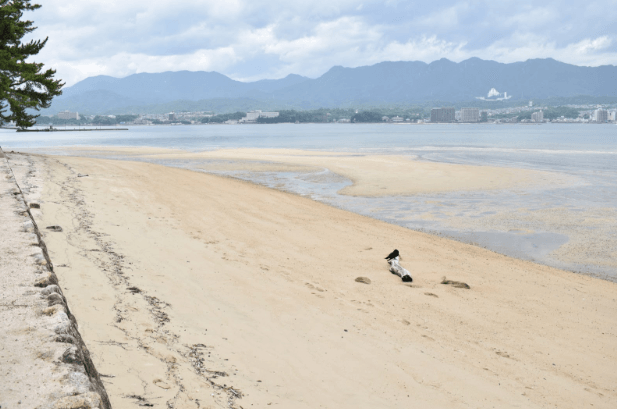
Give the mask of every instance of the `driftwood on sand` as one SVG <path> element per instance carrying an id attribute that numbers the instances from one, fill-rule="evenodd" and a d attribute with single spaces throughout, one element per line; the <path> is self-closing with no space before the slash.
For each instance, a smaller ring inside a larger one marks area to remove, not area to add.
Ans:
<path id="1" fill-rule="evenodd" d="M 388 261 L 388 265 L 389 263 L 390 267 L 389 271 L 394 274 L 398 275 L 404 282 L 412 282 L 413 280 L 408 270 L 399 265 L 399 258 L 398 256 L 394 258 L 389 260 Z"/>

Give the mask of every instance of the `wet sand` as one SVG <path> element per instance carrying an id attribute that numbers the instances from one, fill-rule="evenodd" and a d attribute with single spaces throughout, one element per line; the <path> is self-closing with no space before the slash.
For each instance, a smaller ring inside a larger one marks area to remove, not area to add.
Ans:
<path id="1" fill-rule="evenodd" d="M 321 204 L 305 198 L 232 179 L 152 164 L 87 158 L 29 156 L 29 164 L 42 187 L 41 208 L 35 215 L 40 225 L 62 225 L 64 232 L 47 232 L 45 239 L 61 282 L 72 283 L 64 291 L 115 408 L 127 408 L 143 402 L 165 407 L 295 407 L 377 408 L 442 407 L 611 408 L 617 399 L 617 315 L 616 284 L 499 255 L 484 249 L 413 231 Z M 388 272 L 383 257 L 397 247 L 415 280 L 409 285 Z M 469 290 L 440 284 L 442 277 L 470 284 Z M 370 179 L 357 178 L 356 189 L 372 189 Z M 403 164 L 380 162 L 377 169 L 398 168 Z M 358 276 L 370 278 L 371 285 L 354 281 Z M 322 165 L 306 161 L 298 164 L 309 166 Z M 481 184 L 490 187 L 490 174 Z M 386 187 L 390 195 L 398 188 Z"/>
<path id="2" fill-rule="evenodd" d="M 342 189 L 338 193 L 343 195 L 368 197 L 406 195 L 441 192 L 527 188 L 571 183 L 572 178 L 557 173 L 491 166 L 475 166 L 417 161 L 415 156 L 379 155 L 369 155 L 353 153 L 297 150 L 289 149 L 221 149 L 213 151 L 191 152 L 170 149 L 130 147 L 104 148 L 89 147 L 85 148 L 74 147 L 57 149 L 57 151 L 82 156 L 130 158 L 152 161 L 216 161 L 216 163 L 199 165 L 200 169 L 209 170 L 271 172 L 306 172 L 326 168 L 333 172 L 350 180 L 352 184 Z M 45 149 L 47 153 L 55 149 Z"/>

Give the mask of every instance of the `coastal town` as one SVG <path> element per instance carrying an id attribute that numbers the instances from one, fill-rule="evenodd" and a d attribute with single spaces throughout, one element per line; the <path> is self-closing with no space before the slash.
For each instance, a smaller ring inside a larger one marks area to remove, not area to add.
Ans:
<path id="1" fill-rule="evenodd" d="M 324 109 L 312 111 L 255 111 L 218 114 L 210 111 L 190 111 L 159 113 L 109 115 L 84 115 L 67 110 L 51 116 L 42 116 L 38 118 L 37 125 L 68 126 L 72 125 L 89 126 L 144 125 L 187 125 L 220 124 L 232 125 L 274 123 L 360 123 L 364 122 L 406 124 L 459 123 L 572 123 L 597 124 L 602 123 L 617 123 L 617 108 L 613 105 L 570 105 L 557 107 L 543 106 L 534 106 L 533 101 L 529 101 L 528 105 L 494 109 L 483 109 L 475 107 L 442 107 L 389 115 L 382 110 L 336 109 L 332 113 Z M 289 112 L 297 114 L 290 116 Z"/>

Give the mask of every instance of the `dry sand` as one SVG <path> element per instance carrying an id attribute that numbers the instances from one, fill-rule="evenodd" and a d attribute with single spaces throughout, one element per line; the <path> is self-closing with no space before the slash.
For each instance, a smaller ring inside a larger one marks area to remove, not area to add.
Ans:
<path id="1" fill-rule="evenodd" d="M 35 214 L 41 226 L 62 225 L 62 233 L 47 232 L 45 239 L 61 283 L 72 283 L 64 291 L 115 409 L 147 403 L 170 408 L 212 407 L 351 408 L 582 408 L 614 408 L 617 401 L 617 284 L 502 256 L 480 248 L 398 227 L 320 204 L 302 197 L 227 178 L 144 163 L 77 158 L 31 157 L 44 180 L 40 211 Z M 411 286 L 390 273 L 383 258 L 396 247 L 402 252 L 402 263 L 415 277 Z M 356 180 L 354 195 L 373 191 L 371 175 Z M 384 160 L 376 164 L 389 195 L 398 191 L 382 177 L 391 164 Z M 470 284 L 469 290 L 439 284 L 443 276 Z M 496 175 L 484 167 L 483 187 Z M 354 281 L 358 276 L 370 278 L 371 285 Z M 483 172 L 473 168 L 467 176 L 480 176 Z M 351 157 L 336 163 L 354 163 Z"/>

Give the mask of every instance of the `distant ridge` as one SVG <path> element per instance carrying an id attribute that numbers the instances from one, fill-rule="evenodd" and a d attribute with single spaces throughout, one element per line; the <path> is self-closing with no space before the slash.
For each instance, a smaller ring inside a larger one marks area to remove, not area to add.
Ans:
<path id="1" fill-rule="evenodd" d="M 473 58 L 457 63 L 443 59 L 428 64 L 423 62 L 383 62 L 370 66 L 351 68 L 336 66 L 318 78 L 314 79 L 292 74 L 282 79 L 251 82 L 239 82 L 217 72 L 196 72 L 186 71 L 136 74 L 123 78 L 104 76 L 90 77 L 64 90 L 63 95 L 55 99 L 51 108 L 41 113 L 53 114 L 66 109 L 87 113 L 100 113 L 124 110 L 129 107 L 134 113 L 155 105 L 171 105 L 176 101 L 184 101 L 184 105 L 191 105 L 190 101 L 217 100 L 241 100 L 248 106 L 255 106 L 307 108 L 349 106 L 355 104 L 359 106 L 374 105 L 423 103 L 429 101 L 471 101 L 494 88 L 501 93 L 507 92 L 513 101 L 519 100 L 570 97 L 581 95 L 596 97 L 617 97 L 617 66 L 584 67 L 567 64 L 551 59 L 536 59 L 507 64 Z"/>

